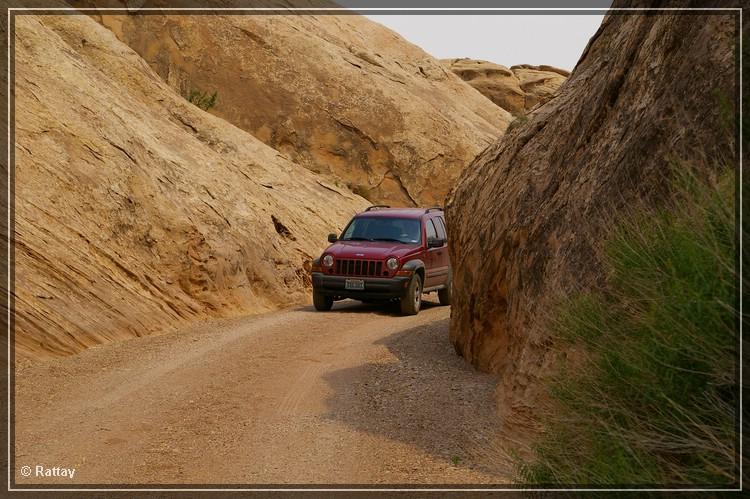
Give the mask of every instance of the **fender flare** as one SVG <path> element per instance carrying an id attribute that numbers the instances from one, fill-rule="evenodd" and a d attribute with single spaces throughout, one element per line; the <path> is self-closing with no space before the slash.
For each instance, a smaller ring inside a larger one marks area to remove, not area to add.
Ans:
<path id="1" fill-rule="evenodd" d="M 425 273 L 425 266 L 424 262 L 420 259 L 412 259 L 403 264 L 401 268 L 403 270 L 410 270 L 416 272 L 421 269 Z"/>

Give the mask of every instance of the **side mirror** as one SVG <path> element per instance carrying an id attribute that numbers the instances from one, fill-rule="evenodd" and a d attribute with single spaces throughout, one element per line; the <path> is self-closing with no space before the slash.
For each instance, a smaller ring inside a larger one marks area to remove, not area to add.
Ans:
<path id="1" fill-rule="evenodd" d="M 444 246 L 445 242 L 443 239 L 435 238 L 433 238 L 428 240 L 427 244 L 428 248 L 438 248 Z"/>
<path id="2" fill-rule="evenodd" d="M 328 235 L 328 242 L 331 243 L 335 243 L 338 239 L 337 235 L 333 233 L 332 233 Z"/>

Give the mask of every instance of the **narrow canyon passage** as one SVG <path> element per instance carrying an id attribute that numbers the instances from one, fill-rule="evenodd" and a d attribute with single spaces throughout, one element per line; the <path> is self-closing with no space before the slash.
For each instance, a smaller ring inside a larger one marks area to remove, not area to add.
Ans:
<path id="1" fill-rule="evenodd" d="M 236 319 L 207 322 L 187 330 L 96 347 L 74 357 L 18 366 L 16 381 L 16 480 L 20 485 L 33 483 L 122 484 L 318 484 L 507 483 L 510 479 L 510 464 L 501 451 L 494 396 L 495 377 L 477 372 L 456 356 L 447 339 L 449 309 L 428 301 L 419 316 L 402 317 L 393 309 L 348 302 L 337 303 L 330 313 L 315 313 L 308 307 Z M 73 477 L 35 476 L 37 465 L 77 469 Z M 21 467 L 31 466 L 32 477 L 21 476 Z"/>

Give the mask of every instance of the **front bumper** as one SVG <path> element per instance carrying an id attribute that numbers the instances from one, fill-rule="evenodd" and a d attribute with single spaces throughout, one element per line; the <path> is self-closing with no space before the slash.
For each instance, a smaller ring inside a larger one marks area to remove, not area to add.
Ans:
<path id="1" fill-rule="evenodd" d="M 385 278 L 341 276 L 335 275 L 328 275 L 321 272 L 312 272 L 312 278 L 314 291 L 319 292 L 327 296 L 331 296 L 335 299 L 351 298 L 354 299 L 373 299 L 371 300 L 398 298 L 402 297 L 405 292 L 411 277 L 405 276 L 401 276 Z M 364 281 L 364 290 L 362 291 L 345 289 L 345 281 L 348 279 L 360 279 Z"/>

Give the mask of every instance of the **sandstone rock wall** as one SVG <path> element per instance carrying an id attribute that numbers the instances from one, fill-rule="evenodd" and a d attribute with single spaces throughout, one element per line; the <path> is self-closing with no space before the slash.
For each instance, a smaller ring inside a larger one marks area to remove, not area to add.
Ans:
<path id="1" fill-rule="evenodd" d="M 441 205 L 461 171 L 479 152 L 501 135 L 513 117 L 507 111 L 487 104 L 486 100 L 431 56 L 384 27 L 358 15 L 284 16 L 280 15 L 151 15 L 104 15 L 95 17 L 137 52 L 177 91 L 186 96 L 193 90 L 217 94 L 217 103 L 209 111 L 240 127 L 312 171 L 332 174 L 370 200 L 398 205 Z"/>
<path id="2" fill-rule="evenodd" d="M 515 65 L 508 68 L 499 64 L 486 61 L 463 58 L 442 60 L 448 68 L 497 105 L 515 116 L 520 116 L 525 114 L 535 107 L 546 102 L 553 97 L 569 75 L 568 71 L 550 66 Z"/>
<path id="3" fill-rule="evenodd" d="M 326 234 L 341 229 L 351 215 L 368 204 L 364 199 L 296 164 L 247 133 L 191 105 L 167 86 L 142 58 L 91 18 L 82 15 L 40 16 L 21 15 L 16 18 L 15 125 L 15 236 L 16 351 L 20 356 L 38 358 L 73 353 L 96 344 L 165 330 L 205 318 L 257 312 L 307 300 L 308 261 L 324 247 Z"/>
<path id="4" fill-rule="evenodd" d="M 539 396 L 537 379 L 548 371 L 558 351 L 545 324 L 546 314 L 560 297 L 585 289 L 603 275 L 599 263 L 600 245 L 611 217 L 640 202 L 655 204 L 665 199 L 669 184 L 668 165 L 675 160 L 690 161 L 708 174 L 717 164 L 703 158 L 734 158 L 734 145 L 720 101 L 734 102 L 736 20 L 730 14 L 692 15 L 662 13 L 658 15 L 609 15 L 590 42 L 577 67 L 555 98 L 529 116 L 529 120 L 484 151 L 465 171 L 447 207 L 455 285 L 450 337 L 458 352 L 481 369 L 502 373 L 500 407 L 517 415 L 532 414 Z"/>

